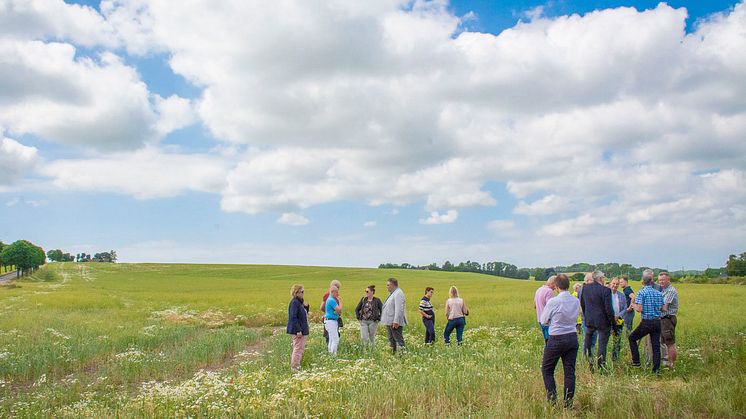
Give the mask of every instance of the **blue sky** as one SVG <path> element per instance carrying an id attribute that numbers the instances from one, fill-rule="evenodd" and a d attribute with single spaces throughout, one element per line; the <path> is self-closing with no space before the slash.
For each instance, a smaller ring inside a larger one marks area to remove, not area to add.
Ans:
<path id="1" fill-rule="evenodd" d="M 746 62 L 736 52 L 745 48 L 746 6 L 733 2 L 508 2 L 476 1 L 295 4 L 280 6 L 238 1 L 218 7 L 208 2 L 176 6 L 169 2 L 64 2 L 48 0 L 37 9 L 15 0 L 0 15 L 0 73 L 8 75 L 0 88 L 0 167 L 0 240 L 28 239 L 48 249 L 60 248 L 73 253 L 116 249 L 122 261 L 309 264 L 370 267 L 382 262 L 506 261 L 525 266 L 614 261 L 679 269 L 721 266 L 729 253 L 741 253 L 746 245 L 746 130 Z"/>

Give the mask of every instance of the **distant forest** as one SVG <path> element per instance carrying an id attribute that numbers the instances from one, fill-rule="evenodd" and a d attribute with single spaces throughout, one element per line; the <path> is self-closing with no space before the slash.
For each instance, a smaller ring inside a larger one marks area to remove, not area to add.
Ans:
<path id="1" fill-rule="evenodd" d="M 608 263 L 591 264 L 583 262 L 567 266 L 524 268 L 519 268 L 515 265 L 504 262 L 492 262 L 482 263 L 474 261 L 461 262 L 457 264 L 446 261 L 441 267 L 434 263 L 422 266 L 405 263 L 400 264 L 384 263 L 379 265 L 379 269 L 404 269 L 427 270 L 455 272 L 471 272 L 510 278 L 527 280 L 532 278 L 538 281 L 546 280 L 552 272 L 572 274 L 572 280 L 583 280 L 583 273 L 599 270 L 604 272 L 608 278 L 625 275 L 631 280 L 640 280 L 644 269 L 652 269 L 656 274 L 665 270 L 660 268 L 636 267 L 630 264 Z M 724 268 L 709 268 L 703 271 L 695 270 L 687 270 L 669 271 L 673 277 L 700 276 L 715 278 L 726 275 L 728 271 Z"/>

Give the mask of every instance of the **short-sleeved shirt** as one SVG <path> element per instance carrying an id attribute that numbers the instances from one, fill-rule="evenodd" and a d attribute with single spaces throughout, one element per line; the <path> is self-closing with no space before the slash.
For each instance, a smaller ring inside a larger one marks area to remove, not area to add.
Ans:
<path id="1" fill-rule="evenodd" d="M 337 319 L 340 317 L 335 313 L 334 309 L 338 304 L 335 298 L 331 296 L 329 296 L 326 301 L 325 309 L 325 318 L 328 319 Z"/>
<path id="2" fill-rule="evenodd" d="M 664 305 L 662 293 L 649 286 L 644 286 L 636 295 L 635 300 L 635 304 L 642 305 L 642 309 L 641 316 L 643 320 L 651 320 L 660 319 L 661 315 L 661 307 Z"/>
<path id="3" fill-rule="evenodd" d="M 663 288 L 662 293 L 664 304 L 668 304 L 667 311 L 664 313 L 667 315 L 673 316 L 677 315 L 678 309 L 678 294 L 676 289 L 671 285 L 667 286 L 669 287 Z"/>
<path id="4" fill-rule="evenodd" d="M 624 288 L 623 292 L 625 296 L 626 300 L 626 304 L 628 308 L 629 307 L 631 306 L 631 293 L 632 295 L 634 293 L 633 289 L 629 286 L 628 286 Z"/>
<path id="5" fill-rule="evenodd" d="M 423 312 L 428 315 L 432 316 L 435 314 L 433 310 L 433 307 L 429 298 L 425 296 L 423 296 L 419 304 L 419 310 Z"/>

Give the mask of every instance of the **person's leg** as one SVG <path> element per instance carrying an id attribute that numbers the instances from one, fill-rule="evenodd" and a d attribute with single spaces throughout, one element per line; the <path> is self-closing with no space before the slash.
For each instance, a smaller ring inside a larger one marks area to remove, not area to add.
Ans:
<path id="1" fill-rule="evenodd" d="M 369 330 L 368 324 L 371 322 L 366 320 L 362 320 L 358 323 L 360 323 L 360 335 L 361 345 L 365 348 L 368 346 L 370 341 Z"/>
<path id="2" fill-rule="evenodd" d="M 576 383 L 575 370 L 578 348 L 577 337 L 571 335 L 565 339 L 565 343 L 564 350 L 561 356 L 564 374 L 564 401 L 566 407 L 571 407 L 574 396 Z"/>
<path id="3" fill-rule="evenodd" d="M 338 347 L 339 341 L 338 323 L 337 320 L 327 320 L 326 323 L 327 329 L 329 336 L 329 340 L 328 349 L 329 353 L 336 355 Z"/>
<path id="4" fill-rule="evenodd" d="M 448 320 L 447 324 L 444 331 L 444 340 L 446 344 L 450 344 L 450 337 L 455 327 L 455 324 L 453 320 Z"/>
<path id="5" fill-rule="evenodd" d="M 589 362 L 593 359 L 592 348 L 592 337 L 595 330 L 591 328 L 583 322 L 584 336 L 583 349 L 583 353 Z"/>
<path id="6" fill-rule="evenodd" d="M 375 348 L 375 344 L 377 331 L 379 325 L 378 321 L 371 321 L 371 322 L 369 326 L 369 332 L 370 346 L 371 348 Z"/>
<path id="7" fill-rule="evenodd" d="M 609 337 L 610 339 L 610 329 L 599 329 L 598 332 L 597 365 L 599 369 L 606 367 L 605 366 L 606 359 Z"/>
<path id="8" fill-rule="evenodd" d="M 661 363 L 660 354 L 660 321 L 658 320 L 653 322 L 652 321 L 650 334 L 651 338 L 652 349 L 653 367 L 653 372 L 657 373 L 660 369 L 660 361 Z"/>
<path id="9" fill-rule="evenodd" d="M 403 335 L 403 326 L 399 326 L 397 329 L 393 329 L 394 331 L 393 333 L 396 345 L 398 350 L 400 350 L 404 349 L 405 345 Z"/>
<path id="10" fill-rule="evenodd" d="M 643 320 L 637 327 L 629 336 L 628 339 L 632 360 L 632 364 L 638 366 L 640 365 L 640 355 L 639 350 L 638 341 L 645 336 L 645 323 Z"/>
<path id="11" fill-rule="evenodd" d="M 466 322 L 464 317 L 460 317 L 462 318 L 457 319 L 456 328 L 457 339 L 458 345 L 462 345 L 463 337 L 463 333 L 465 328 Z"/>
<path id="12" fill-rule="evenodd" d="M 620 351 L 622 331 L 622 326 L 614 326 L 612 329 L 612 336 L 613 334 L 612 343 L 612 361 L 617 362 L 619 357 Z"/>
<path id="13" fill-rule="evenodd" d="M 552 403 L 556 401 L 556 385 L 554 377 L 554 373 L 556 365 L 560 358 L 561 352 L 558 344 L 555 338 L 550 337 L 550 339 L 545 346 L 543 356 L 541 368 L 544 383 L 547 394 L 547 400 Z"/>
<path id="14" fill-rule="evenodd" d="M 396 350 L 396 341 L 394 337 L 394 329 L 389 325 L 386 326 L 390 347 L 395 354 Z"/>
<path id="15" fill-rule="evenodd" d="M 296 335 L 292 335 L 291 338 L 292 347 L 291 362 L 290 362 L 292 370 L 298 370 L 300 367 L 300 338 Z"/>

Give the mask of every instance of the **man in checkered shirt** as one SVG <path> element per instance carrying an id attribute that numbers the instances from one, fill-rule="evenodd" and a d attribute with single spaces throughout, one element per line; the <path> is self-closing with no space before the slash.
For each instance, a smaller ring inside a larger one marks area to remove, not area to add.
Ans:
<path id="1" fill-rule="evenodd" d="M 637 294 L 634 302 L 636 310 L 641 313 L 641 321 L 637 328 L 629 335 L 629 342 L 632 355 L 632 362 L 633 366 L 640 366 L 640 358 L 638 345 L 638 341 L 644 337 L 650 335 L 652 346 L 653 372 L 658 373 L 660 369 L 661 358 L 660 349 L 661 327 L 661 309 L 664 304 L 663 297 L 660 291 L 653 288 L 653 277 L 644 276 L 643 279 L 643 287 Z"/>

